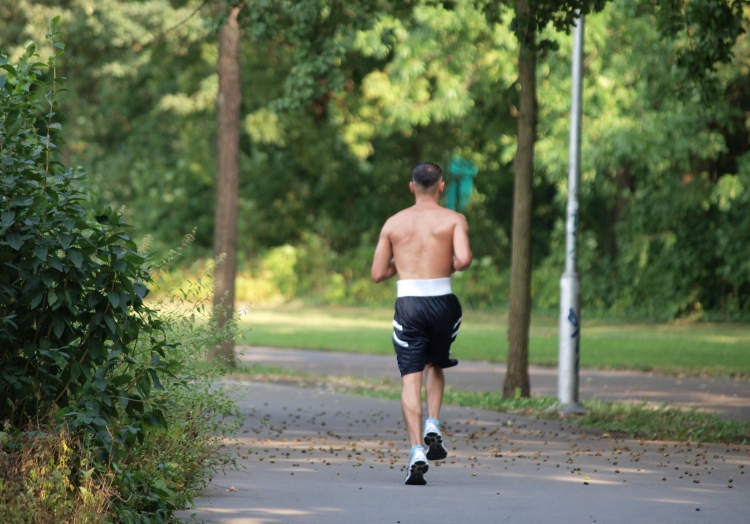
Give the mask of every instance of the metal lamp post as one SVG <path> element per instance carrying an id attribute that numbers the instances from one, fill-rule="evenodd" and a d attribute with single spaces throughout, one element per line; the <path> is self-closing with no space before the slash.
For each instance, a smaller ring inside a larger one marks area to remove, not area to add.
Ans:
<path id="1" fill-rule="evenodd" d="M 582 71 L 584 32 L 584 16 L 579 14 L 574 33 L 570 143 L 567 213 L 566 224 L 566 260 L 565 271 L 561 278 L 559 360 L 559 377 L 558 384 L 559 412 L 563 414 L 586 413 L 579 401 L 579 350 L 581 319 L 580 314 L 581 292 L 581 280 L 577 270 L 579 189 L 580 177 L 581 124 L 582 112 Z"/>

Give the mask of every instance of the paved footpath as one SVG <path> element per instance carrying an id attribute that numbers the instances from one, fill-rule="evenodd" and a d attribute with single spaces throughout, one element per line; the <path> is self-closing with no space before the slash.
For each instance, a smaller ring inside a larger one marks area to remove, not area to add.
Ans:
<path id="1" fill-rule="evenodd" d="M 590 370 L 585 369 L 580 372 L 580 398 L 617 401 L 637 401 L 648 400 L 651 405 L 658 405 L 665 402 L 682 407 L 694 406 L 719 412 L 723 416 L 736 420 L 750 420 L 750 380 L 716 379 L 666 376 L 646 373 Z M 355 375 L 374 378 L 388 378 L 400 382 L 395 356 L 254 347 L 241 349 L 243 363 L 249 364 L 258 363 L 324 375 Z M 446 383 L 457 388 L 484 391 L 501 391 L 506 369 L 505 365 L 479 362 L 461 361 L 458 366 L 446 371 Z M 557 396 L 557 369 L 531 366 L 530 375 L 532 394 L 543 396 Z"/>
<path id="2" fill-rule="evenodd" d="M 233 382 L 245 419 L 233 449 L 238 459 L 239 469 L 215 476 L 203 498 L 196 501 L 195 518 L 218 524 L 326 523 L 358 524 L 473 523 L 574 524 L 747 523 L 750 513 L 750 446 L 639 441 L 615 438 L 599 431 L 582 429 L 559 421 L 544 421 L 476 409 L 446 406 L 440 414 L 450 454 L 445 461 L 431 463 L 426 486 L 403 486 L 403 477 L 409 451 L 399 402 L 336 394 L 320 389 Z"/>

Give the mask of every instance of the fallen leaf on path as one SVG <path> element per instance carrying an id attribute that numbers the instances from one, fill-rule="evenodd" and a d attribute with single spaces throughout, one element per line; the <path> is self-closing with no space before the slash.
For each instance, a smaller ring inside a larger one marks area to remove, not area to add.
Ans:
<path id="1" fill-rule="evenodd" d="M 238 492 L 238 490 L 233 486 L 232 486 L 226 490 L 228 491 L 226 492 Z"/>

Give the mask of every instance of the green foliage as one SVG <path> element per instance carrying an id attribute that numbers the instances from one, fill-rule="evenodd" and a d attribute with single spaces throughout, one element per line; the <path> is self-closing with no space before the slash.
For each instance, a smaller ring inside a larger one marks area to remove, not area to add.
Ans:
<path id="1" fill-rule="evenodd" d="M 216 322 L 198 301 L 204 290 L 201 284 L 187 283 L 154 306 L 166 327 L 166 336 L 172 344 L 167 356 L 177 363 L 177 372 L 163 381 L 163 390 L 154 393 L 153 403 L 167 406 L 164 412 L 167 426 L 162 428 L 149 428 L 142 442 L 137 442 L 125 453 L 120 453 L 117 460 L 105 468 L 113 473 L 112 486 L 118 491 L 119 499 L 111 509 L 119 522 L 168 522 L 176 510 L 188 507 L 192 504 L 194 495 L 201 492 L 218 470 L 235 466 L 233 455 L 225 448 L 225 440 L 235 432 L 240 415 L 235 404 L 237 394 L 219 386 L 218 382 L 229 368 L 221 365 L 209 365 L 203 362 L 207 348 L 220 343 L 227 337 L 235 337 L 235 323 L 229 322 L 222 331 L 216 328 Z M 124 430 L 131 429 L 122 425 Z"/>
<path id="2" fill-rule="evenodd" d="M 451 2 L 292 2 L 262 1 L 249 3 L 242 12 L 242 118 L 239 238 L 239 256 L 245 294 L 256 303 L 262 297 L 312 297 L 325 302 L 386 301 L 388 293 L 368 283 L 365 267 L 385 218 L 413 202 L 407 186 L 412 167 L 427 159 L 446 165 L 453 154 L 469 159 L 480 169 L 466 213 L 476 260 L 489 260 L 494 276 L 476 280 L 474 304 L 502 305 L 505 301 L 511 219 L 516 132 L 518 39 L 511 26 L 515 12 L 509 4 L 463 0 Z M 741 319 L 750 316 L 746 232 L 748 127 L 746 113 L 750 110 L 748 16 L 744 1 L 614 0 L 598 13 L 601 2 L 541 2 L 538 10 L 540 53 L 538 71 L 539 134 L 536 147 L 533 227 L 534 305 L 542 310 L 556 309 L 568 160 L 571 37 L 555 27 L 569 25 L 574 5 L 591 9 L 586 25 L 581 203 L 583 297 L 585 312 L 631 317 Z M 198 228 L 189 258 L 211 258 L 215 156 L 216 41 L 209 28 L 222 20 L 206 7 L 187 18 L 202 2 L 109 0 L 90 7 L 72 1 L 59 4 L 70 48 L 88 50 L 65 60 L 72 119 L 62 121 L 68 130 L 65 164 L 83 166 L 91 175 L 84 183 L 89 200 L 99 206 L 125 207 L 122 217 L 134 223 L 132 238 L 152 233 L 157 253 L 177 243 L 194 225 Z M 0 5 L 0 46 L 15 57 L 23 53 L 22 44 L 43 32 L 46 3 L 11 0 Z M 294 267 L 315 269 L 315 275 L 295 272 L 298 288 L 268 273 L 267 253 L 286 244 L 300 251 Z M 698 76 L 686 60 L 705 67 Z"/>
<path id="3" fill-rule="evenodd" d="M 14 443 L 14 448 L 0 450 L 0 521 L 9 524 L 56 524 L 61 522 L 76 524 L 108 522 L 110 516 L 109 509 L 113 495 L 109 478 L 96 476 L 96 460 L 91 452 L 82 451 L 82 442 L 63 431 L 55 433 L 45 433 L 41 431 L 32 431 L 21 435 Z M 0 445 L 7 446 L 8 442 L 3 440 L 4 433 L 0 433 Z"/>
<path id="4" fill-rule="evenodd" d="M 206 369 L 201 362 L 206 350 L 233 333 L 233 321 L 221 330 L 201 306 L 193 307 L 202 285 L 190 283 L 166 304 L 144 304 L 154 267 L 129 236 L 120 212 L 88 213 L 82 175 L 56 161 L 61 128 L 56 96 L 65 83 L 57 74 L 64 45 L 57 40 L 57 18 L 50 20 L 48 35 L 54 53 L 46 63 L 38 62 L 34 44 L 30 44 L 14 66 L 0 55 L 0 158 L 2 162 L 0 236 L 0 415 L 7 431 L 0 434 L 2 472 L 0 479 L 0 518 L 5 522 L 87 522 L 111 520 L 130 523 L 169 522 L 175 510 L 186 507 L 219 467 L 231 465 L 232 459 L 221 450 L 223 439 L 233 431 L 237 414 L 232 397 L 215 383 L 224 371 L 220 368 Z M 171 262 L 178 252 L 169 252 L 164 263 Z M 50 440 L 41 431 L 61 436 Z"/>
<path id="5" fill-rule="evenodd" d="M 111 211 L 92 218 L 81 205 L 84 196 L 75 185 L 81 176 L 53 159 L 61 125 L 56 120 L 58 87 L 64 84 L 54 73 L 65 46 L 55 39 L 57 19 L 50 21 L 48 36 L 55 52 L 46 63 L 36 62 L 35 46 L 31 43 L 16 67 L 4 63 L 0 135 L 3 193 L 0 197 L 2 212 L 0 254 L 3 270 L 0 280 L 0 342 L 5 350 L 0 357 L 2 399 L 0 417 L 20 429 L 33 419 L 45 420 L 52 415 L 63 417 L 76 429 L 85 428 L 103 448 L 115 443 L 130 444 L 143 438 L 143 428 L 166 425 L 161 407 L 144 409 L 153 389 L 162 389 L 159 374 L 170 373 L 174 364 L 163 358 L 166 345 L 162 324 L 143 303 L 149 278 L 135 244 L 125 233 L 120 215 Z M 120 418 L 126 419 L 132 429 L 114 437 L 109 430 L 110 422 Z M 136 355 L 135 348 L 139 342 L 151 350 Z M 49 69 L 53 76 L 45 82 L 40 67 Z"/>
<path id="6" fill-rule="evenodd" d="M 739 36 L 746 32 L 743 22 L 743 12 L 749 4 L 747 0 L 724 0 L 709 2 L 698 0 L 653 0 L 645 3 L 654 9 L 660 33 L 665 36 L 678 37 L 678 64 L 686 70 L 688 78 L 701 80 L 708 71 L 715 71 L 717 64 L 725 63 L 731 60 L 735 43 Z"/>

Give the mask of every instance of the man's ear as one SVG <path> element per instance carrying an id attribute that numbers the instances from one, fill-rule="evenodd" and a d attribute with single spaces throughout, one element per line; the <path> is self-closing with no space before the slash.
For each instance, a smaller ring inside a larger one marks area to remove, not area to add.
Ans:
<path id="1" fill-rule="evenodd" d="M 442 194 L 444 192 L 445 182 L 441 180 L 439 187 L 439 194 Z"/>
<path id="2" fill-rule="evenodd" d="M 413 181 L 410 181 L 409 184 L 410 192 L 414 194 L 416 194 L 416 191 L 415 186 Z"/>

